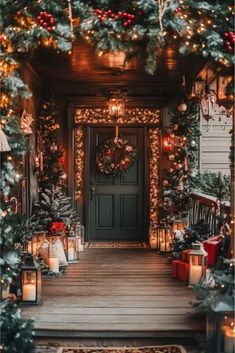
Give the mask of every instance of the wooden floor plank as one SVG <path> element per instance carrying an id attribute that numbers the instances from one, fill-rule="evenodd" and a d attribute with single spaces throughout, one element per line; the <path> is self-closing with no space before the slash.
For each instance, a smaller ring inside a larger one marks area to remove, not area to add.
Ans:
<path id="1" fill-rule="evenodd" d="M 43 305 L 22 307 L 24 317 L 34 317 L 36 334 L 42 332 L 50 336 L 50 331 L 61 336 L 63 331 L 88 334 L 106 332 L 126 332 L 127 336 L 131 332 L 163 332 L 167 333 L 176 332 L 187 332 L 201 331 L 205 325 L 195 317 L 190 303 L 194 298 L 192 291 L 183 283 L 171 278 L 171 267 L 167 258 L 146 249 L 86 249 L 81 255 L 78 263 L 69 265 L 65 274 L 58 278 L 47 279 L 43 281 Z"/>

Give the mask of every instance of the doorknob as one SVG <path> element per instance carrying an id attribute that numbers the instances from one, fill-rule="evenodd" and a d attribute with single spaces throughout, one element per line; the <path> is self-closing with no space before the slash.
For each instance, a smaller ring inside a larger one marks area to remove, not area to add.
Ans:
<path id="1" fill-rule="evenodd" d="M 90 200 L 94 200 L 95 192 L 95 185 L 92 180 L 90 183 Z"/>

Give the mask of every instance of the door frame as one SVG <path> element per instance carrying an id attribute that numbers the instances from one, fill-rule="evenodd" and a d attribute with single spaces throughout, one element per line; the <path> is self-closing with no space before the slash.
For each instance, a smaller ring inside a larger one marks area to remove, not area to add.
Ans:
<path id="1" fill-rule="evenodd" d="M 123 128 L 138 128 L 143 129 L 143 145 L 144 150 L 143 157 L 144 170 L 143 177 L 143 200 L 144 204 L 143 209 L 143 240 L 145 243 L 148 239 L 147 229 L 149 228 L 149 221 L 148 223 L 149 215 L 149 159 L 148 148 L 145 148 L 145 146 L 148 146 L 147 135 L 147 126 L 141 125 L 135 126 L 137 125 L 122 125 Z M 90 236 L 91 232 L 89 218 L 90 220 L 90 209 L 89 204 L 90 198 L 89 200 L 90 194 L 90 182 L 91 178 L 90 171 L 90 166 L 91 158 L 90 154 L 91 132 L 91 128 L 100 128 L 115 127 L 115 125 L 101 124 L 103 125 L 97 124 L 98 125 L 90 124 L 86 126 L 86 145 L 85 150 L 86 148 L 85 163 L 85 176 L 88 181 L 86 184 L 85 193 L 85 205 L 84 209 L 85 215 L 85 223 L 87 228 L 86 241 L 91 241 Z"/>
<path id="2" fill-rule="evenodd" d="M 78 216 L 81 222 L 85 227 L 85 240 L 89 242 L 89 230 L 87 205 L 89 196 L 89 183 L 84 183 L 84 179 L 89 176 L 89 159 L 90 127 L 105 127 L 118 125 L 115 123 L 105 119 L 107 116 L 107 109 L 100 108 L 100 106 L 94 105 L 94 102 L 85 105 L 75 102 L 69 104 L 67 110 L 68 114 L 67 125 L 67 140 L 68 156 L 71 157 L 67 159 L 68 181 L 68 192 L 71 197 L 73 207 L 77 210 Z M 131 108 L 126 110 L 133 111 L 141 109 L 144 111 L 145 121 L 141 124 L 139 121 L 132 124 L 127 120 L 129 111 L 126 119 L 127 123 L 121 123 L 122 126 L 131 127 L 142 127 L 144 130 L 144 161 L 145 165 L 144 180 L 144 238 L 148 243 L 152 232 L 151 223 L 156 223 L 158 212 L 155 206 L 154 208 L 155 212 L 154 219 L 151 219 L 151 207 L 153 210 L 153 205 L 151 205 L 150 190 L 150 163 L 151 165 L 150 148 L 151 144 L 150 131 L 156 132 L 158 140 L 157 151 L 155 158 L 157 158 L 157 167 L 158 173 L 155 181 L 158 193 L 157 198 L 157 203 L 160 198 L 160 192 L 159 187 L 161 176 L 161 171 L 160 167 L 161 161 L 160 155 L 161 147 L 161 129 L 160 125 L 162 112 L 156 105 L 151 105 L 148 107 L 143 107 L 139 108 L 137 104 L 137 108 Z M 76 183 L 75 179 L 76 175 L 76 129 L 80 127 L 83 131 L 84 164 L 83 175 L 82 196 L 79 200 L 76 200 Z M 96 109 L 100 110 L 98 115 L 103 117 L 102 123 L 96 121 L 94 122 L 82 117 L 83 118 L 76 122 L 76 110 L 93 111 Z M 149 120 L 145 118 L 149 116 Z"/>

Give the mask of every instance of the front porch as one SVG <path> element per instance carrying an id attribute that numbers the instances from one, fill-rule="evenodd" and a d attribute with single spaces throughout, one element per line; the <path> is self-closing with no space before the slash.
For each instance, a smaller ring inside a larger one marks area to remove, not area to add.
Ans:
<path id="1" fill-rule="evenodd" d="M 159 343 L 173 340 L 193 339 L 196 333 L 204 331 L 204 323 L 194 316 L 191 301 L 195 298 L 191 289 L 187 285 L 172 278 L 170 264 L 166 256 L 158 255 L 154 252 L 146 248 L 134 249 L 99 249 L 87 248 L 81 255 L 78 263 L 69 266 L 68 270 L 60 278 L 50 279 L 45 279 L 43 284 L 43 302 L 41 306 L 22 307 L 24 317 L 35 317 L 35 333 L 37 342 L 57 342 L 61 339 L 70 338 L 70 345 L 73 340 L 95 339 L 146 339 Z"/>

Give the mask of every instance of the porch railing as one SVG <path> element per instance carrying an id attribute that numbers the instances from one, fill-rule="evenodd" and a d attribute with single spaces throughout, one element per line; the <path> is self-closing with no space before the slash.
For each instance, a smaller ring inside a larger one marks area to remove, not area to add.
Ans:
<path id="1" fill-rule="evenodd" d="M 217 198 L 195 191 L 191 193 L 192 203 L 192 208 L 191 208 L 189 220 L 190 220 L 190 224 L 194 224 L 198 221 L 202 219 L 203 219 L 210 225 L 210 229 L 213 234 L 215 234 L 217 227 L 217 215 L 219 211 L 218 206 L 225 213 L 229 216 L 230 214 L 230 203 L 226 201 L 222 201 L 220 205 L 220 207 L 218 203 Z"/>

